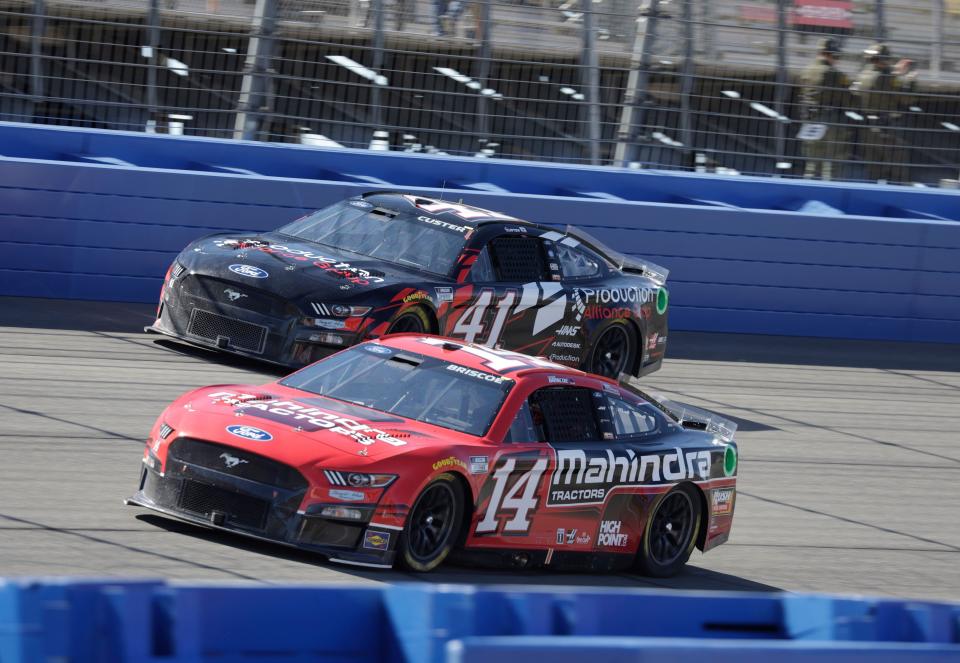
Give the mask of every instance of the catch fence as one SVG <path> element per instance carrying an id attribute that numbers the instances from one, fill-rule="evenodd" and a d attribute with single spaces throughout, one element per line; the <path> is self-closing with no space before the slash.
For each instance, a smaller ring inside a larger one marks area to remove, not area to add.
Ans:
<path id="1" fill-rule="evenodd" d="M 337 146 L 632 167 L 933 184 L 957 177 L 960 161 L 960 0 L 753 0 L 379 0 L 0 0 L 0 119 L 7 120 Z M 825 87 L 803 79 L 827 37 L 838 52 L 837 69 L 846 75 Z M 863 77 L 866 50 L 879 40 L 888 45 L 889 57 L 876 58 L 875 66 L 888 69 L 870 88 Z"/>

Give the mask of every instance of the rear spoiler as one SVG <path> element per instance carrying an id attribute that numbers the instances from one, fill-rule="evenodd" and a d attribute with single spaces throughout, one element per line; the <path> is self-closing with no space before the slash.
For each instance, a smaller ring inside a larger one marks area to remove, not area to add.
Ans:
<path id="1" fill-rule="evenodd" d="M 710 411 L 688 404 L 671 400 L 655 392 L 645 391 L 640 388 L 639 380 L 633 376 L 621 374 L 619 384 L 624 388 L 638 396 L 660 410 L 670 418 L 685 428 L 705 431 L 713 434 L 726 442 L 732 442 L 737 428 L 736 423 Z"/>
<path id="2" fill-rule="evenodd" d="M 605 245 L 599 240 L 580 228 L 568 225 L 564 231 L 567 235 L 576 239 L 601 255 L 619 269 L 624 272 L 640 274 L 649 278 L 662 287 L 666 282 L 669 274 L 669 269 L 647 260 L 625 255 Z"/>

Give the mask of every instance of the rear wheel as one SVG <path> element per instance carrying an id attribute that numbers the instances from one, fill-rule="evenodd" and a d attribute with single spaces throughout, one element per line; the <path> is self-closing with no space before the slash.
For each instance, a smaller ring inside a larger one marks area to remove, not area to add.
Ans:
<path id="1" fill-rule="evenodd" d="M 700 499 L 689 485 L 682 485 L 667 493 L 656 506 L 646 526 L 638 555 L 638 565 L 644 574 L 656 577 L 669 577 L 677 574 L 687 562 L 695 545 L 700 525 Z"/>
<path id="2" fill-rule="evenodd" d="M 414 308 L 400 315 L 392 322 L 387 331 L 387 334 L 408 333 L 427 333 L 430 329 L 430 321 L 428 315 L 420 308 Z"/>
<path id="3" fill-rule="evenodd" d="M 607 327 L 600 332 L 593 344 L 585 370 L 592 373 L 611 378 L 616 380 L 621 373 L 630 371 L 633 365 L 636 349 L 636 338 L 633 331 L 626 323 L 617 322 Z"/>
<path id="4" fill-rule="evenodd" d="M 439 566 L 448 556 L 456 544 L 464 507 L 463 494 L 453 475 L 447 473 L 439 476 L 422 491 L 412 508 L 398 545 L 399 560 L 403 567 L 416 572 L 428 572 Z"/>

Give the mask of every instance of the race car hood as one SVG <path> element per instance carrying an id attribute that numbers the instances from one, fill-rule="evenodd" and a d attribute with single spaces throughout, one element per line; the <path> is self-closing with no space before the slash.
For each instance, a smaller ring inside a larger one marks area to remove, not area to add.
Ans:
<path id="1" fill-rule="evenodd" d="M 359 406 L 274 385 L 267 389 L 248 385 L 212 386 L 195 392 L 171 408 L 178 421 L 167 421 L 180 435 L 226 444 L 267 456 L 297 468 L 325 461 L 336 468 L 343 463 L 358 464 L 387 458 L 427 446 L 447 443 L 460 435 L 444 428 L 442 438 L 430 430 L 431 426 Z"/>
<path id="2" fill-rule="evenodd" d="M 275 233 L 258 234 L 219 234 L 200 239 L 188 246 L 178 257 L 179 262 L 193 273 L 246 287 L 269 291 L 292 301 L 308 298 L 338 301 L 385 287 L 395 288 L 411 281 L 423 280 L 426 275 L 378 260 L 303 241 Z"/>

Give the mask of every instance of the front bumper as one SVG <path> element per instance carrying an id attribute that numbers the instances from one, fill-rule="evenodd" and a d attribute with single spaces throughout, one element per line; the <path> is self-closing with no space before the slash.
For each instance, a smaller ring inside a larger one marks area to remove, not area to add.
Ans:
<path id="1" fill-rule="evenodd" d="M 149 466 L 146 458 L 140 477 L 139 490 L 124 502 L 129 505 L 143 507 L 187 522 L 321 554 L 332 561 L 371 567 L 390 568 L 393 564 L 399 531 L 370 524 L 369 520 L 376 508 L 376 504 L 311 504 L 307 511 L 297 510 L 308 487 L 272 485 L 176 460 L 168 460 L 165 472 L 158 472 L 159 462 L 150 457 Z M 319 516 L 319 510 L 325 506 L 348 506 L 359 509 L 364 513 L 365 521 L 348 521 Z"/>
<path id="2" fill-rule="evenodd" d="M 224 282 L 198 277 L 191 274 L 164 286 L 157 319 L 144 331 L 165 335 L 197 345 L 292 368 L 298 368 L 323 358 L 360 341 L 357 332 L 335 331 L 307 327 L 301 323 L 302 314 L 292 305 L 278 298 L 264 294 L 249 296 L 232 303 L 222 294 L 229 290 Z"/>

